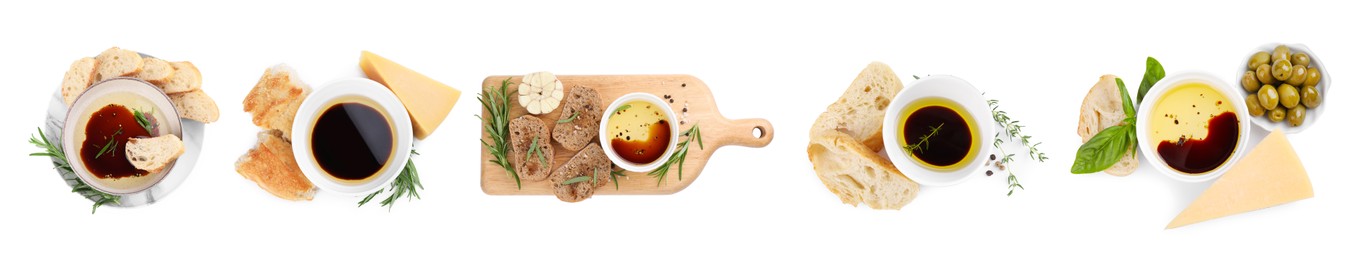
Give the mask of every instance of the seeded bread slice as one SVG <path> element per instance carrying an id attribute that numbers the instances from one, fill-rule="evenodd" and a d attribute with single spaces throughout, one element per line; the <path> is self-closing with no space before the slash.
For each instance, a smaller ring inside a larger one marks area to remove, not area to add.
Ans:
<path id="1" fill-rule="evenodd" d="M 578 202 L 592 197 L 596 190 L 608 184 L 611 180 L 612 163 L 603 152 L 601 147 L 594 143 L 590 143 L 567 162 L 556 170 L 552 175 L 551 179 L 554 194 L 558 199 L 568 202 Z M 590 180 L 579 181 L 565 185 L 567 181 L 582 176 L 590 176 Z"/>
<path id="2" fill-rule="evenodd" d="M 909 179 L 895 168 L 891 162 L 865 146 L 850 135 L 836 130 L 825 130 L 812 138 L 807 150 L 808 156 L 818 177 L 829 190 L 840 198 L 843 203 L 855 206 L 859 203 L 864 203 L 874 209 L 891 209 L 898 210 L 913 200 L 919 191 L 919 185 Z"/>
<path id="3" fill-rule="evenodd" d="M 188 92 L 174 93 L 168 95 L 180 117 L 198 121 L 205 123 L 212 123 L 218 120 L 220 114 L 216 102 L 200 89 Z"/>
<path id="4" fill-rule="evenodd" d="M 119 47 L 113 47 L 106 50 L 97 56 L 98 64 L 97 68 L 99 77 L 95 81 L 116 77 L 133 75 L 139 72 L 143 68 L 144 60 L 138 52 L 117 48 Z"/>
<path id="5" fill-rule="evenodd" d="M 578 151 L 591 142 L 598 133 L 603 111 L 600 107 L 600 96 L 596 90 L 583 86 L 574 86 L 569 89 L 570 93 L 566 97 L 566 103 L 562 109 L 561 117 L 554 127 L 552 136 L 563 148 L 573 151 Z M 574 116 L 573 120 L 566 122 L 561 122 Z"/>
<path id="6" fill-rule="evenodd" d="M 874 62 L 869 65 L 858 75 L 840 98 L 828 107 L 826 111 L 817 118 L 811 130 L 811 136 L 815 136 L 826 130 L 836 130 L 851 135 L 873 151 L 877 151 L 883 148 L 883 140 L 881 130 L 886 110 L 890 102 L 903 87 L 902 82 L 889 66 L 879 62 Z"/>
<path id="7" fill-rule="evenodd" d="M 87 57 L 74 61 L 64 76 L 62 84 L 62 95 L 67 106 L 71 105 L 75 99 L 85 91 L 94 82 L 97 77 L 97 67 L 98 63 L 97 59 Z"/>
<path id="8" fill-rule="evenodd" d="M 151 138 L 134 137 L 129 139 L 125 146 L 126 157 L 131 164 L 138 169 L 144 170 L 151 173 L 160 172 L 164 167 L 173 162 L 185 152 L 183 143 L 179 137 L 175 135 L 170 134 Z"/>
<path id="9" fill-rule="evenodd" d="M 316 188 L 302 173 L 298 165 L 289 142 L 282 138 L 278 130 L 261 131 L 258 135 L 258 144 L 239 159 L 235 166 L 238 173 L 245 178 L 254 182 L 261 188 L 275 196 L 287 200 L 312 200 Z"/>
<path id="10" fill-rule="evenodd" d="M 135 75 L 136 78 L 144 80 L 162 88 L 175 76 L 175 69 L 169 62 L 155 58 L 145 58 L 142 70 Z"/>
<path id="11" fill-rule="evenodd" d="M 173 62 L 169 63 L 174 72 L 166 84 L 160 85 L 166 93 L 178 93 L 196 90 L 201 88 L 202 82 L 202 76 L 199 71 L 192 63 L 185 61 Z"/>
<path id="12" fill-rule="evenodd" d="M 511 135 L 511 149 L 512 163 L 521 180 L 528 181 L 538 181 L 547 179 L 551 172 L 554 153 L 547 125 L 539 118 L 527 114 L 511 121 L 509 128 Z M 541 156 L 537 152 L 541 150 Z"/>
<path id="13" fill-rule="evenodd" d="M 244 111 L 252 114 L 252 122 L 256 125 L 265 129 L 275 129 L 281 131 L 284 138 L 289 139 L 292 124 L 300 104 L 310 92 L 309 86 L 301 81 L 296 71 L 285 64 L 279 64 L 267 69 L 254 87 L 243 100 Z"/>

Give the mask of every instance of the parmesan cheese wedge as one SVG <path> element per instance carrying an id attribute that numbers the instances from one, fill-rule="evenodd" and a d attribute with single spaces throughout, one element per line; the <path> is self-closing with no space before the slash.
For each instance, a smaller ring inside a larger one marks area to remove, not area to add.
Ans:
<path id="1" fill-rule="evenodd" d="M 361 55 L 360 66 L 367 77 L 388 87 L 402 101 L 411 117 L 415 139 L 424 139 L 432 133 L 443 121 L 453 108 L 460 96 L 460 91 L 370 52 L 364 50 Z"/>
<path id="2" fill-rule="evenodd" d="M 1168 225 L 1167 229 L 1179 227 L 1222 217 L 1266 208 L 1313 197 L 1313 190 L 1308 176 L 1304 167 L 1284 134 L 1281 130 L 1275 130 L 1229 171 L 1217 180 Z"/>

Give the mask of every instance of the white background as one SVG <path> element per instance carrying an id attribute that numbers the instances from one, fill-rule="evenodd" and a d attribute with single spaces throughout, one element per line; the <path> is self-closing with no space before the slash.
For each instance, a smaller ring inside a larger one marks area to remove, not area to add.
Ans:
<path id="1" fill-rule="evenodd" d="M 1039 258 L 1342 257 L 1348 215 L 1341 147 L 1345 144 L 1342 95 L 1336 91 L 1326 96 L 1329 119 L 1291 138 L 1310 173 L 1316 195 L 1311 199 L 1168 231 L 1162 228 L 1208 185 L 1173 182 L 1146 166 L 1130 178 L 1067 173 L 1080 139 L 1075 133 L 1080 99 L 1102 74 L 1119 74 L 1135 90 L 1147 56 L 1157 57 L 1170 73 L 1206 70 L 1234 83 L 1248 51 L 1267 42 L 1307 43 L 1331 69 L 1345 69 L 1344 5 L 1340 2 L 1260 1 L 1115 1 L 1106 3 L 1013 1 L 916 3 L 734 3 L 715 1 L 556 3 L 562 1 L 405 4 L 392 1 L 297 3 L 282 1 L 93 1 L 89 2 L 11 1 L 0 7 L 4 122 L 1 128 L 6 204 L 0 210 L 0 258 L 335 258 L 683 258 L 696 257 Z M 727 118 L 767 118 L 776 126 L 776 140 L 764 149 L 728 147 L 715 154 L 697 182 L 683 192 L 666 196 L 603 196 L 572 205 L 548 196 L 487 196 L 479 189 L 479 106 L 473 98 L 485 76 L 541 71 L 563 74 L 693 74 L 711 86 Z M 354 206 L 357 199 L 321 193 L 313 202 L 289 202 L 272 197 L 233 171 L 233 162 L 254 144 L 256 129 L 240 106 L 243 97 L 269 65 L 288 62 L 312 85 L 358 73 L 359 51 L 368 49 L 465 91 L 441 128 L 418 148 L 424 191 L 421 201 L 399 201 L 394 209 Z M 963 77 L 998 100 L 1042 145 L 1051 159 L 1041 165 L 1020 157 L 1014 167 L 1027 189 L 1005 197 L 1004 173 L 945 188 L 924 188 L 914 202 L 898 212 L 844 206 L 816 179 L 805 153 L 809 125 L 870 61 L 885 61 L 910 84 L 912 74 L 951 74 Z M 106 207 L 90 216 L 89 201 L 68 192 L 46 159 L 26 156 L 36 149 L 26 143 L 71 61 L 117 46 L 172 60 L 192 60 L 205 76 L 204 88 L 220 103 L 221 121 L 208 125 L 204 154 L 180 189 L 155 205 L 129 209 Z"/>

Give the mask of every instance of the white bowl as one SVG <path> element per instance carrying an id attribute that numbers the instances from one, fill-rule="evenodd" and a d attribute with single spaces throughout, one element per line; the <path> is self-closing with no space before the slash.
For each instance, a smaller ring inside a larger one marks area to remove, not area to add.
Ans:
<path id="1" fill-rule="evenodd" d="M 1247 65 L 1250 57 L 1261 51 L 1272 53 L 1274 49 L 1279 45 L 1284 45 L 1288 46 L 1292 53 L 1306 53 L 1311 59 L 1311 63 L 1310 67 L 1318 68 L 1321 75 L 1321 79 L 1318 85 L 1321 99 L 1321 105 L 1315 109 L 1308 108 L 1305 119 L 1302 125 L 1293 128 L 1287 121 L 1279 122 L 1273 122 L 1267 118 L 1267 115 L 1254 118 L 1251 121 L 1256 125 L 1265 130 L 1271 132 L 1276 129 L 1281 129 L 1287 134 L 1293 134 L 1298 133 L 1312 126 L 1323 113 L 1326 109 L 1327 101 L 1327 93 L 1331 84 L 1330 74 L 1318 56 L 1313 52 L 1304 44 L 1291 44 L 1269 43 L 1260 46 L 1242 57 L 1240 69 L 1235 82 L 1240 84 L 1240 80 L 1248 69 Z M 1246 94 L 1241 96 L 1241 102 L 1237 103 L 1243 103 L 1244 98 L 1247 94 L 1241 87 L 1240 92 Z"/>
<path id="2" fill-rule="evenodd" d="M 84 140 L 84 134 L 90 115 L 108 104 L 118 104 L 126 106 L 134 106 L 123 102 L 132 102 L 124 98 L 133 98 L 150 106 L 156 111 L 152 115 L 158 123 L 160 128 L 155 135 L 173 134 L 183 139 L 182 123 L 175 108 L 162 89 L 142 80 L 131 78 L 113 78 L 92 85 L 72 103 L 62 131 L 62 147 L 68 156 L 68 162 L 76 176 L 91 187 L 102 192 L 117 195 L 127 195 L 143 191 L 156 185 L 170 173 L 177 161 L 171 162 L 158 172 L 154 172 L 141 176 L 116 179 L 105 179 L 94 176 L 83 162 L 79 148 Z M 124 155 L 124 147 L 118 147 L 116 153 Z"/>
<path id="3" fill-rule="evenodd" d="M 1137 108 L 1137 136 L 1141 153 L 1156 170 L 1173 179 L 1188 182 L 1204 182 L 1217 178 L 1223 174 L 1240 159 L 1250 139 L 1250 119 L 1244 99 L 1243 88 L 1228 84 L 1212 74 L 1187 72 L 1169 75 L 1156 84 L 1149 90 L 1141 104 Z M 1152 113 L 1166 113 L 1162 111 L 1155 111 L 1157 103 L 1161 98 L 1163 94 L 1183 83 L 1196 81 L 1205 83 L 1213 87 L 1225 96 L 1235 109 L 1234 113 L 1237 117 L 1239 128 L 1237 145 L 1229 158 L 1218 167 L 1208 172 L 1200 174 L 1193 174 L 1181 172 L 1171 167 L 1163 160 L 1159 156 L 1156 148 L 1151 145 L 1150 123 L 1148 119 Z"/>
<path id="4" fill-rule="evenodd" d="M 903 90 L 892 100 L 887 108 L 883 124 L 882 133 L 885 149 L 889 158 L 902 173 L 919 184 L 933 186 L 948 186 L 966 181 L 985 165 L 980 158 L 992 153 L 996 125 L 986 101 L 979 90 L 966 81 L 956 77 L 944 75 L 934 75 L 919 79 Z M 920 164 L 903 150 L 898 134 L 904 121 L 899 118 L 901 112 L 912 102 L 926 98 L 944 98 L 952 101 L 970 115 L 977 133 L 973 133 L 975 138 L 979 138 L 977 151 L 972 152 L 972 161 L 960 168 L 939 171 Z"/>
<path id="5" fill-rule="evenodd" d="M 401 101 L 388 88 L 377 82 L 363 78 L 349 78 L 331 81 L 323 85 L 310 95 L 301 103 L 292 126 L 292 149 L 299 167 L 308 179 L 321 189 L 344 194 L 362 194 L 383 188 L 393 181 L 406 165 L 410 155 L 413 136 L 410 117 Z M 373 102 L 376 109 L 387 113 L 394 139 L 393 154 L 384 167 L 370 179 L 362 182 L 349 182 L 339 181 L 334 177 L 322 170 L 313 156 L 311 139 L 312 128 L 321 113 L 332 105 L 335 99 L 356 96 L 367 98 Z"/>
<path id="6" fill-rule="evenodd" d="M 601 146 L 605 154 L 614 164 L 623 169 L 634 172 L 648 172 L 657 168 L 669 160 L 672 155 L 677 148 L 677 143 L 681 134 L 679 131 L 678 119 L 672 107 L 667 102 L 652 94 L 646 93 L 631 93 L 618 98 L 609 105 L 606 109 L 601 120 L 600 125 L 599 137 Z M 657 160 L 644 164 L 636 164 L 625 159 L 618 155 L 613 149 L 609 139 L 608 128 L 609 120 L 617 108 L 630 101 L 645 101 L 656 105 L 667 117 L 666 119 L 670 128 L 671 135 L 668 146 L 661 156 Z"/>

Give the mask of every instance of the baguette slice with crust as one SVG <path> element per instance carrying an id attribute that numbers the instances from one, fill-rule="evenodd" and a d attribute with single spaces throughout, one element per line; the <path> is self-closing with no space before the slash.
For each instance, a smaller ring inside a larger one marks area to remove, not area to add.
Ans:
<path id="1" fill-rule="evenodd" d="M 202 85 L 202 76 L 198 69 L 191 63 L 186 61 L 174 62 L 169 63 L 173 71 L 173 73 L 166 84 L 160 85 L 166 93 L 178 93 L 187 92 L 200 89 Z"/>
<path id="2" fill-rule="evenodd" d="M 824 130 L 811 138 L 807 152 L 817 175 L 827 188 L 841 199 L 843 203 L 855 206 L 859 203 L 864 203 L 874 209 L 891 209 L 898 210 L 913 200 L 919 190 L 919 185 L 900 173 L 891 162 L 865 146 L 850 135 L 834 130 Z"/>
<path id="3" fill-rule="evenodd" d="M 97 81 L 116 77 L 133 75 L 142 70 L 144 64 L 144 60 L 137 52 L 118 48 L 119 47 L 112 47 L 99 54 L 96 58 L 98 61 L 98 77 Z"/>
<path id="4" fill-rule="evenodd" d="M 1082 103 L 1079 120 L 1078 133 L 1084 143 L 1106 128 L 1118 125 L 1126 116 L 1122 107 L 1122 98 L 1114 75 L 1103 75 L 1087 94 Z M 1138 168 L 1139 162 L 1134 150 L 1125 154 L 1123 158 L 1104 172 L 1116 176 L 1128 176 Z"/>
<path id="5" fill-rule="evenodd" d="M 175 70 L 172 64 L 163 60 L 155 58 L 145 58 L 142 70 L 135 75 L 136 78 L 144 80 L 162 88 L 166 86 L 175 75 Z M 167 93 L 174 93 L 172 92 L 166 92 Z"/>
<path id="6" fill-rule="evenodd" d="M 125 147 L 126 158 L 134 166 L 138 169 L 153 173 L 163 170 L 165 166 L 174 161 L 185 152 L 184 145 L 180 138 L 175 135 L 169 134 L 151 138 L 134 137 L 129 139 Z"/>
<path id="7" fill-rule="evenodd" d="M 826 111 L 817 118 L 811 130 L 811 136 L 816 136 L 827 130 L 836 130 L 851 135 L 861 142 L 872 151 L 877 151 L 884 147 L 881 130 L 886 109 L 891 101 L 903 87 L 902 83 L 889 66 L 879 62 L 873 62 L 866 67 L 854 80 L 849 87 L 840 98 L 828 107 Z"/>
<path id="8" fill-rule="evenodd" d="M 284 138 L 289 139 L 292 124 L 300 104 L 310 91 L 309 86 L 300 80 L 295 70 L 284 64 L 279 64 L 267 69 L 254 87 L 243 100 L 244 111 L 252 114 L 252 122 L 256 125 L 265 129 L 273 129 L 280 130 Z"/>
<path id="9" fill-rule="evenodd" d="M 261 188 L 277 197 L 288 200 L 312 200 L 316 188 L 303 174 L 298 166 L 290 143 L 281 137 L 279 131 L 271 130 L 258 133 L 258 145 L 249 151 L 236 162 L 236 171 L 245 178 L 254 182 Z"/>
<path id="10" fill-rule="evenodd" d="M 97 67 L 98 63 L 97 59 L 85 57 L 73 62 L 64 77 L 62 84 L 62 95 L 67 106 L 71 105 L 75 99 L 85 91 L 97 79 Z"/>
<path id="11" fill-rule="evenodd" d="M 168 95 L 180 117 L 198 121 L 205 123 L 212 123 L 218 120 L 220 114 L 216 102 L 200 89 L 188 92 L 176 93 Z"/>

